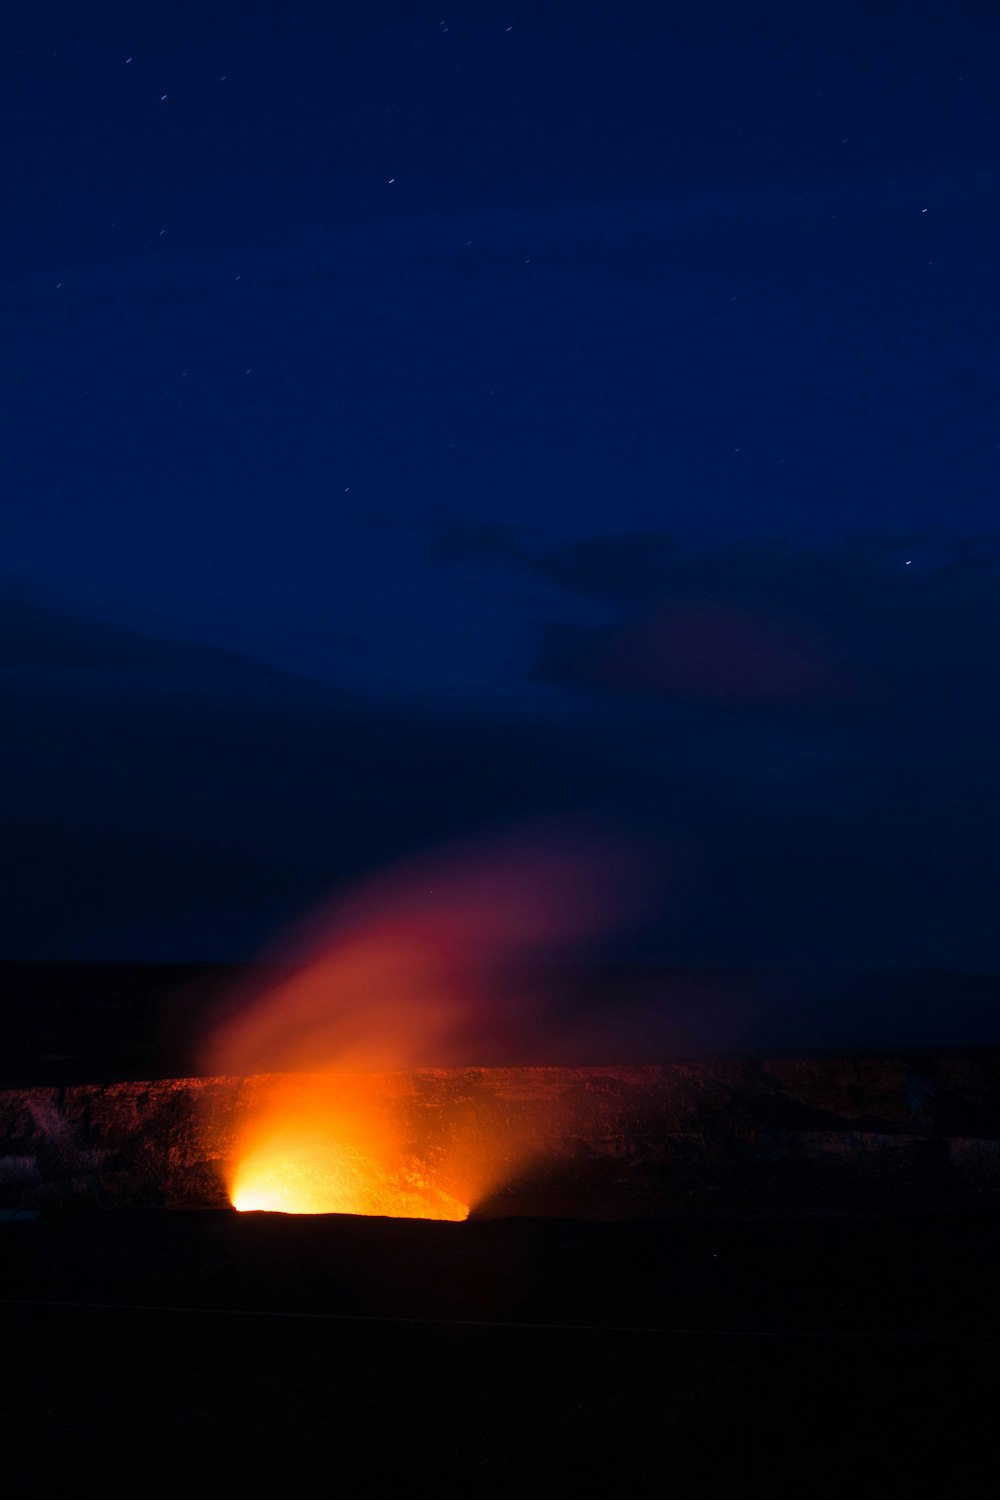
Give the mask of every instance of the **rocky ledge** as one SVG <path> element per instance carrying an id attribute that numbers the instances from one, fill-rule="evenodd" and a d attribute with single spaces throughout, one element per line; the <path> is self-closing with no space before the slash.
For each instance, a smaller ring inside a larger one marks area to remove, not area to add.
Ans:
<path id="1" fill-rule="evenodd" d="M 862 1055 L 714 1061 L 656 1066 L 445 1069 L 374 1075 L 338 1075 L 324 1082 L 344 1099 L 375 1094 L 423 1160 L 441 1162 L 454 1142 L 475 1140 L 494 1166 L 492 1191 L 473 1207 L 478 1216 L 517 1214 L 611 1218 L 668 1216 L 693 1212 L 836 1212 L 902 1202 L 932 1204 L 959 1194 L 1000 1192 L 1000 1051 L 982 1051 L 912 1056 Z M 226 1202 L 225 1178 L 242 1133 L 277 1087 L 294 1087 L 294 1079 L 263 1075 L 246 1078 L 193 1078 L 11 1090 L 0 1093 L 0 1206 L 20 1208 L 75 1200 L 156 1202 L 175 1207 L 217 1207 Z"/>

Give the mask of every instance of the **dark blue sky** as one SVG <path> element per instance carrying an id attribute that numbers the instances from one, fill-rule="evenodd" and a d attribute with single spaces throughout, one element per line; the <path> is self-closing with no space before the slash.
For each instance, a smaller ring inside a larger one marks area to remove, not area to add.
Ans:
<path id="1" fill-rule="evenodd" d="M 1000 557 L 999 36 L 987 6 L 480 6 L 446 9 L 261 4 L 84 8 L 41 4 L 4 19 L 0 64 L 7 141 L 2 268 L 2 572 L 4 731 L 11 754 L 2 811 L 13 895 L 0 926 L 0 949 L 15 956 L 215 956 L 244 954 L 314 894 L 409 849 L 544 811 L 601 809 L 661 836 L 671 870 L 650 951 L 683 961 L 998 967 Z"/>

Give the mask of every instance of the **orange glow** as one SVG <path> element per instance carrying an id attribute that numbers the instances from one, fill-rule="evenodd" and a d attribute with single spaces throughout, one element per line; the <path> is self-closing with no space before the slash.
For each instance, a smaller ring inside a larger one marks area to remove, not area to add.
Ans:
<path id="1" fill-rule="evenodd" d="M 629 905 L 631 862 L 620 841 L 562 835 L 502 840 L 412 863 L 363 888 L 301 933 L 284 976 L 257 994 L 241 997 L 211 1035 L 206 1061 L 213 1072 L 255 1077 L 256 1091 L 246 1105 L 227 1182 L 236 1209 L 297 1213 L 346 1213 L 459 1220 L 488 1192 L 499 1187 L 531 1154 L 530 1145 L 465 1114 L 413 1105 L 414 1069 L 539 1061 L 538 1050 L 573 1046 L 572 1029 L 546 994 L 545 964 L 569 945 L 619 925 Z"/>
<path id="2" fill-rule="evenodd" d="M 279 1125 L 240 1160 L 231 1185 L 231 1202 L 238 1211 L 264 1211 L 297 1214 L 334 1213 L 463 1221 L 468 1215 L 468 1207 L 424 1181 L 416 1168 L 392 1174 L 371 1157 L 331 1140 L 324 1132 Z"/>
<path id="3" fill-rule="evenodd" d="M 229 1184 L 230 1201 L 237 1210 L 308 1214 L 335 1213 L 463 1221 L 469 1207 L 433 1181 L 430 1168 L 417 1149 L 403 1145 L 388 1098 L 379 1096 L 380 1081 L 368 1076 L 280 1077 L 263 1081 L 265 1090 L 241 1136 Z"/>

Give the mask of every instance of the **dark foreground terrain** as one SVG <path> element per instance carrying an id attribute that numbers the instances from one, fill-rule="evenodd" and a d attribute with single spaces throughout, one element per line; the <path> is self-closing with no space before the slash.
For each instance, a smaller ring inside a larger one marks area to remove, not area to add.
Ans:
<path id="1" fill-rule="evenodd" d="M 567 1218 L 499 1217 L 461 1223 L 242 1215 L 226 1209 L 171 1210 L 159 1178 L 141 1191 L 104 1148 L 134 1153 L 135 1129 L 104 1141 L 118 1117 L 97 1104 L 145 1092 L 167 1112 L 134 1110 L 158 1173 L 185 1132 L 170 1110 L 189 1084 L 95 1086 L 121 1080 L 183 1079 L 193 1068 L 199 1016 L 229 972 L 169 966 L 0 966 L 0 1087 L 10 1090 L 7 1191 L 0 1199 L 1 1495 L 382 1495 L 700 1497 L 820 1500 L 836 1497 L 993 1496 L 997 1490 L 1000 1210 L 996 1165 L 1000 1118 L 995 1052 L 960 1055 L 937 1048 L 995 1043 L 995 981 L 926 1001 L 926 1016 L 959 1015 L 957 1032 L 885 1025 L 922 1043 L 921 1055 L 691 1067 L 669 1078 L 670 1129 L 631 1155 L 655 1163 L 658 1194 L 653 1217 L 598 1223 L 547 1197 Z M 710 1014 L 711 992 L 690 994 L 689 1015 Z M 874 1044 L 877 1034 L 851 1031 L 845 1042 Z"/>
<path id="2" fill-rule="evenodd" d="M 8 1376 L 2 1485 L 6 1494 L 146 1491 L 176 1484 L 186 1492 L 392 1494 L 825 1497 L 995 1494 L 1000 1210 L 986 1200 L 936 1212 L 616 1224 L 524 1219 L 448 1224 L 339 1217 L 309 1218 L 79 1206 L 0 1222 L 2 1342 Z"/>

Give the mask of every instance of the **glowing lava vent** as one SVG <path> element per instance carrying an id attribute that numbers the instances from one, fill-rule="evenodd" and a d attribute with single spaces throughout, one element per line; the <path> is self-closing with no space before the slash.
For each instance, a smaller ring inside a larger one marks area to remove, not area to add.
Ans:
<path id="1" fill-rule="evenodd" d="M 394 1129 L 381 1111 L 359 1100 L 356 1093 L 349 1103 L 332 1104 L 328 1085 L 312 1080 L 283 1080 L 275 1085 L 271 1100 L 243 1141 L 229 1181 L 230 1200 L 237 1211 L 264 1211 L 297 1214 L 335 1213 L 463 1221 L 469 1214 L 468 1206 L 435 1184 L 426 1162 L 399 1146 Z"/>
<path id="2" fill-rule="evenodd" d="M 213 1028 L 206 1056 L 207 1072 L 247 1080 L 227 1186 L 236 1209 L 459 1219 L 513 1173 L 530 1152 L 497 1120 L 490 1129 L 472 1116 L 450 1117 L 446 1109 L 423 1110 L 426 1128 L 416 1128 L 397 1081 L 413 1070 L 522 1063 L 556 1051 L 560 1062 L 595 1044 L 585 1025 L 577 1036 L 548 990 L 546 965 L 582 941 L 619 928 L 634 908 L 632 851 L 614 837 L 565 828 L 521 832 L 415 859 L 370 881 L 314 917 L 275 952 L 279 967 L 256 991 L 237 998 Z"/>
<path id="3" fill-rule="evenodd" d="M 468 1217 L 469 1208 L 428 1183 L 417 1166 L 391 1171 L 352 1147 L 339 1145 L 327 1136 L 294 1128 L 281 1129 L 264 1139 L 239 1162 L 230 1187 L 231 1204 L 239 1211 L 265 1211 L 298 1214 L 336 1213 L 460 1221 Z"/>

